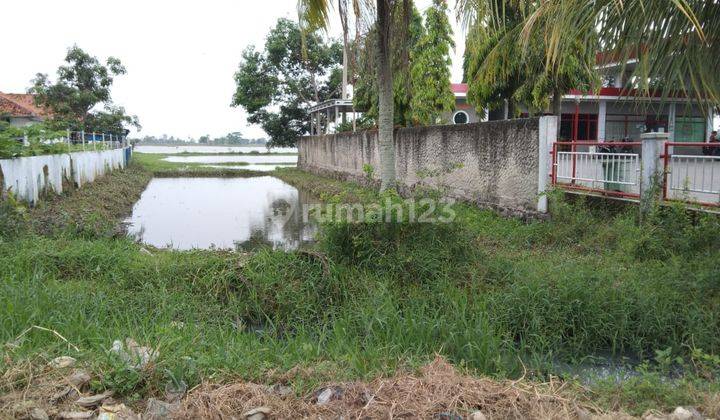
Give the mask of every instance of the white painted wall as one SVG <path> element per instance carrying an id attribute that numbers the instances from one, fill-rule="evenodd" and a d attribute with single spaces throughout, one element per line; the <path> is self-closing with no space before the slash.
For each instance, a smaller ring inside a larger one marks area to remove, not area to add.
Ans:
<path id="1" fill-rule="evenodd" d="M 11 126 L 18 127 L 24 127 L 29 126 L 36 123 L 41 120 L 33 117 L 11 117 L 9 122 Z"/>
<path id="2" fill-rule="evenodd" d="M 79 188 L 84 184 L 93 182 L 96 178 L 116 169 L 125 168 L 125 148 L 111 150 L 76 152 L 66 154 L 44 155 L 0 160 L 0 169 L 2 176 L 2 192 L 10 191 L 18 198 L 29 202 L 34 205 L 39 199 L 40 193 L 52 191 L 58 194 L 62 193 L 62 185 L 64 180 L 72 182 Z"/>

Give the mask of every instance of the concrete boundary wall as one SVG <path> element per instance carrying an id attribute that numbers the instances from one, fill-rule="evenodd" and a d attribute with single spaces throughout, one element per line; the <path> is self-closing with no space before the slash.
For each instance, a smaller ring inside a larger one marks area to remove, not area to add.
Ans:
<path id="1" fill-rule="evenodd" d="M 71 153 L 23 157 L 0 160 L 0 174 L 2 193 L 11 192 L 18 198 L 26 201 L 34 205 L 43 193 L 52 192 L 59 194 L 63 192 L 63 183 L 71 183 L 77 187 L 93 182 L 96 178 L 116 169 L 124 168 L 127 164 L 127 147 L 112 150 L 76 152 Z"/>
<path id="2" fill-rule="evenodd" d="M 407 193 L 422 185 L 443 191 L 446 195 L 487 207 L 523 213 L 543 213 L 547 211 L 547 202 L 543 194 L 547 185 L 551 162 L 550 155 L 551 145 L 557 134 L 557 117 L 541 117 L 458 125 L 448 125 L 398 129 L 395 133 L 396 170 L 400 191 Z M 367 182 L 370 175 L 374 181 L 379 179 L 379 153 L 377 131 L 368 131 L 303 137 L 298 143 L 299 154 L 298 167 L 314 173 Z"/>

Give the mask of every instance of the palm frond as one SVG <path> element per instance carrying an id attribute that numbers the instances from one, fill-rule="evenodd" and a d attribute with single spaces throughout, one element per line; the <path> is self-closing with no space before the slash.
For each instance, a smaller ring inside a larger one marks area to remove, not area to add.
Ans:
<path id="1" fill-rule="evenodd" d="M 599 49 L 605 59 L 625 65 L 629 60 L 637 61 L 634 77 L 637 87 L 648 92 L 656 87 L 656 81 L 661 81 L 664 96 L 680 92 L 693 97 L 703 105 L 712 107 L 720 103 L 720 56 L 717 52 L 720 35 L 720 2 L 713 0 L 597 0 L 590 2 L 583 0 L 546 0 L 526 22 L 522 37 L 528 40 L 533 32 L 542 32 L 549 40 L 547 58 L 550 63 L 562 62 L 574 48 L 573 43 L 579 41 L 590 42 L 595 35 L 599 40 Z"/>
<path id="2" fill-rule="evenodd" d="M 298 0 L 297 7 L 299 24 L 304 28 L 310 31 L 329 27 L 329 18 L 332 5 L 330 0 Z"/>

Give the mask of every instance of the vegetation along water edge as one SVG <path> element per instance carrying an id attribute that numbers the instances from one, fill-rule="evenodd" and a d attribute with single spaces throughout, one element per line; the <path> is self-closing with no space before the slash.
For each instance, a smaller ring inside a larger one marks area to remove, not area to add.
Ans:
<path id="1" fill-rule="evenodd" d="M 33 384 L 32 389 L 56 389 L 65 372 L 46 367 L 57 356 L 72 356 L 92 378 L 88 385 L 93 392 L 112 391 L 115 396 L 141 411 L 150 397 L 161 397 L 171 384 L 192 391 L 182 405 L 188 414 L 198 409 L 195 398 L 215 398 L 223 383 L 254 390 L 250 395 L 265 396 L 262 386 L 287 385 L 299 399 L 279 401 L 276 409 L 310 410 L 314 392 L 333 383 L 350 393 L 391 378 L 414 381 L 420 391 L 423 376 L 445 372 L 448 381 L 479 393 L 451 407 L 462 414 L 489 407 L 476 380 L 554 392 L 550 400 L 527 402 L 534 410 L 546 403 L 560 410 L 641 414 L 650 408 L 669 412 L 677 405 L 693 405 L 709 416 L 718 416 L 719 323 L 720 225 L 716 216 L 687 214 L 681 207 L 658 209 L 649 221 L 638 225 L 633 212 L 598 207 L 552 195 L 552 220 L 524 223 L 464 204 L 454 206 L 458 218 L 448 224 L 326 223 L 314 250 L 289 252 L 262 249 L 253 253 L 201 250 L 179 252 L 149 249 L 131 241 L 115 229 L 153 174 L 205 174 L 174 163 L 175 169 L 154 157 L 138 154 L 131 167 L 30 210 L 8 199 L 2 202 L 0 253 L 0 306 L 7 315 L 0 323 L 3 356 L 0 410 L 10 410 L 15 396 Z M 270 173 L 321 197 L 324 202 L 403 202 L 399 198 L 350 183 L 321 178 L 293 168 Z M 559 365 L 590 366 L 597 357 L 610 355 L 615 360 L 632 360 L 631 374 L 598 375 L 591 369 L 577 378 L 559 369 Z M 129 338 L 159 352 L 141 370 L 130 367 L 111 349 L 114 341 Z M 337 403 L 332 412 L 351 412 L 346 403 Z M 226 409 L 253 405 L 250 398 Z M 440 406 L 417 407 L 423 414 Z M 220 168 L 212 176 L 227 174 Z"/>

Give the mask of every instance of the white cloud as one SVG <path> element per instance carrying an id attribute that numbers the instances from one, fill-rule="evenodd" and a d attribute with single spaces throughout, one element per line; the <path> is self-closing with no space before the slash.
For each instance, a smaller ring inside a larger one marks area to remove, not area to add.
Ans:
<path id="1" fill-rule="evenodd" d="M 128 0 L 120 2 L 38 0 L 30 2 L 10 2 L 3 5 L 3 31 L 6 35 L 0 67 L 0 92 L 25 92 L 36 72 L 48 73 L 52 77 L 63 59 L 67 48 L 74 44 L 103 59 L 110 55 L 120 58 L 128 70 L 128 74 L 117 78 L 113 88 L 113 97 L 116 104 L 124 106 L 129 113 L 138 115 L 143 126 L 142 134 L 198 137 L 204 134 L 216 136 L 233 131 L 240 131 L 251 137 L 265 136 L 260 128 L 247 125 L 244 110 L 229 107 L 234 87 L 233 76 L 244 48 L 252 44 L 262 44 L 265 36 L 279 17 L 296 18 L 296 0 L 249 1 L 245 0 L 171 1 Z M 456 34 L 457 49 L 453 65 L 454 82 L 460 79 L 463 34 Z M 430 4 L 430 0 L 416 1 L 421 11 Z M 335 24 L 330 34 L 337 35 L 339 24 Z"/>

